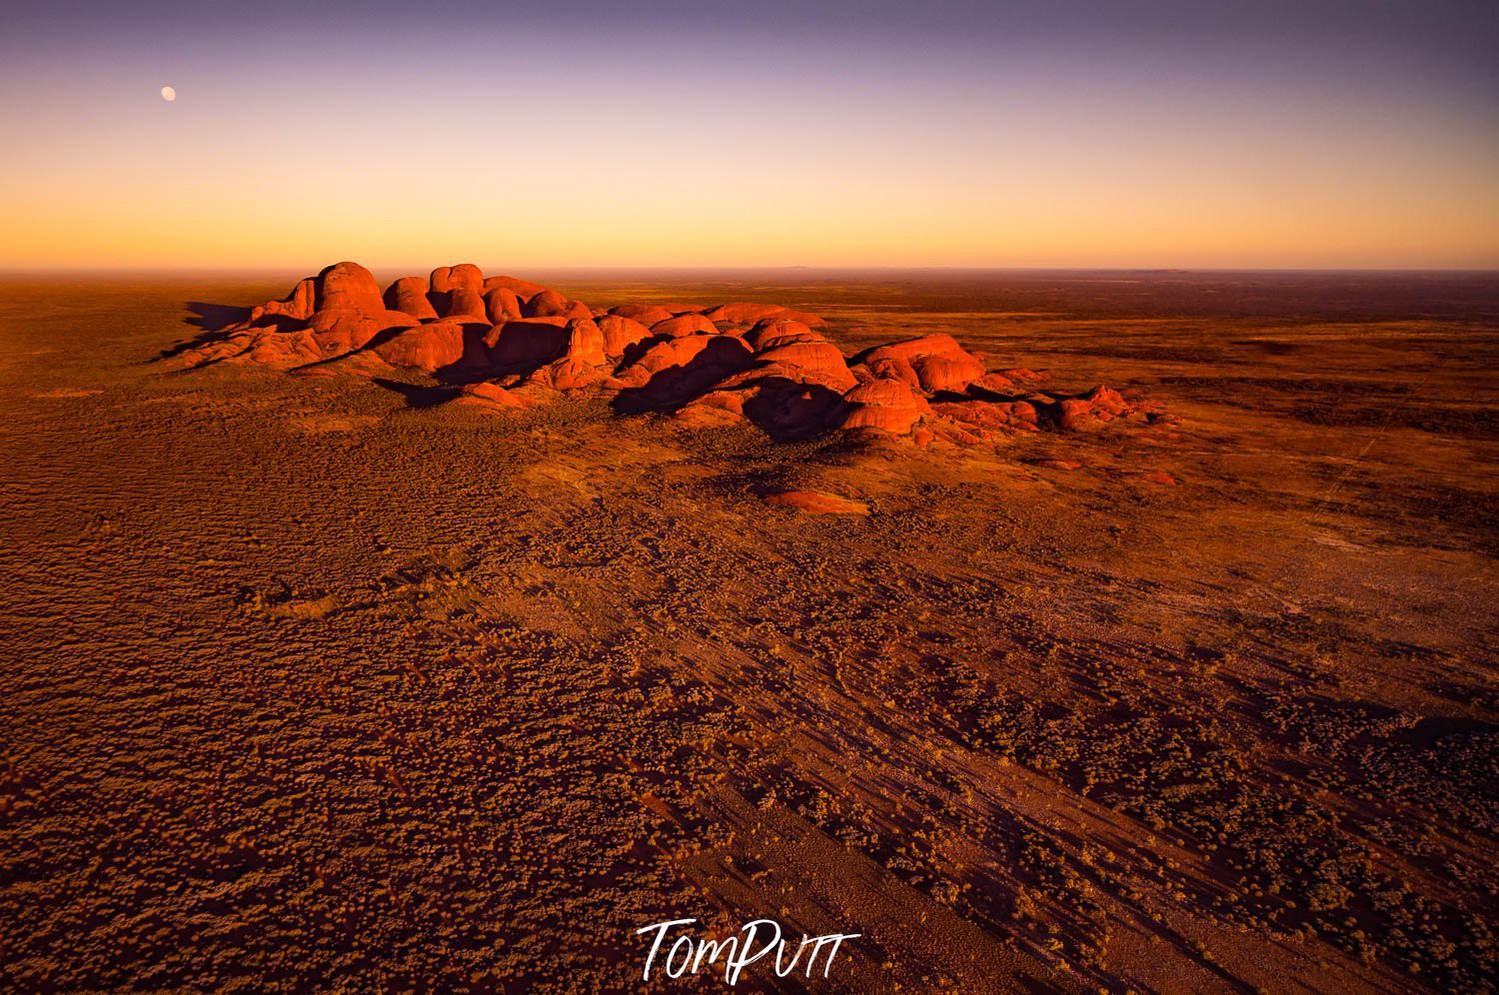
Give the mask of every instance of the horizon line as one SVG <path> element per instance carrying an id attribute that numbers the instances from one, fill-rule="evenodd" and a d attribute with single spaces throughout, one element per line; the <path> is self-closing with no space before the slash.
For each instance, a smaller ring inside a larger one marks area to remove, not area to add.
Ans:
<path id="1" fill-rule="evenodd" d="M 498 267 L 478 266 L 486 274 L 499 275 L 526 272 L 718 272 L 723 273 L 776 271 L 822 273 L 856 272 L 1031 273 L 1103 273 L 1208 274 L 1247 273 L 1278 274 L 1447 274 L 1499 276 L 1499 266 L 1250 266 L 1108 265 L 1077 266 L 1057 265 L 946 265 L 850 264 L 833 265 L 773 264 L 721 265 L 645 264 L 547 264 Z M 269 265 L 233 266 L 46 265 L 26 267 L 0 266 L 0 277 L 78 274 L 281 274 L 304 271 L 289 263 L 284 266 Z M 434 267 L 415 267 L 392 264 L 359 264 L 372 271 L 430 272 Z M 359 262 L 355 260 L 336 260 L 318 269 L 340 262 Z M 455 262 L 443 262 L 437 266 L 459 265 Z"/>

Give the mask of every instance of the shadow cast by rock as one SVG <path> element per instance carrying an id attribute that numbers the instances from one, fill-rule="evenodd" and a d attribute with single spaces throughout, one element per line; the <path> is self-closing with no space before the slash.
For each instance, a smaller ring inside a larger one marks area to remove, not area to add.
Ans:
<path id="1" fill-rule="evenodd" d="M 373 377 L 372 382 L 381 387 L 399 394 L 403 397 L 409 407 L 420 409 L 436 407 L 460 396 L 461 391 L 455 387 L 446 385 L 428 385 L 414 384 L 382 377 Z"/>
<path id="2" fill-rule="evenodd" d="M 183 322 L 207 332 L 219 332 L 232 325 L 242 324 L 248 320 L 252 310 L 247 307 L 196 301 L 189 301 L 186 308 L 192 313 Z"/>
<path id="3" fill-rule="evenodd" d="M 653 374 L 644 385 L 623 389 L 613 401 L 614 410 L 622 414 L 666 413 L 676 410 L 725 378 L 748 367 L 751 361 L 750 355 L 737 340 L 722 338 L 710 343 L 685 363 L 666 367 Z"/>
<path id="4" fill-rule="evenodd" d="M 199 330 L 199 334 L 179 341 L 159 352 L 154 361 L 170 359 L 195 349 L 225 341 L 230 335 L 246 326 L 252 312 L 252 308 L 189 300 L 185 305 L 190 314 L 183 319 L 183 323 Z M 255 327 L 285 331 L 300 327 L 301 323 L 282 315 L 265 315 L 258 321 Z"/>
<path id="5" fill-rule="evenodd" d="M 826 432 L 845 408 L 841 395 L 824 386 L 799 382 L 788 378 L 776 376 L 754 381 L 758 391 L 742 405 L 745 417 L 777 442 L 801 441 L 814 438 Z"/>

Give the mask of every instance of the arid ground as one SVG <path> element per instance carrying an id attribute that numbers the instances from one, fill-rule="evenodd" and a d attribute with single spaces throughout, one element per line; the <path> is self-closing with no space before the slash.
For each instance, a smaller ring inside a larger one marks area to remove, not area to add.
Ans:
<path id="1" fill-rule="evenodd" d="M 617 991 L 639 985 L 649 923 L 693 916 L 721 935 L 763 915 L 805 933 L 856 932 L 827 978 L 776 980 L 752 965 L 739 986 L 846 991 L 1493 991 L 1499 823 L 1499 572 L 1499 279 L 1491 275 L 781 272 L 534 275 L 590 303 L 766 300 L 822 314 L 843 350 L 943 330 L 999 367 L 1050 369 L 1054 387 L 1134 389 L 1172 416 L 1155 424 L 1011 436 L 989 446 L 772 439 L 749 426 L 699 428 L 586 403 L 499 412 L 449 402 L 456 391 L 426 378 L 307 377 L 247 364 L 184 369 L 159 356 L 286 289 L 297 276 L 6 278 L 0 294 L 0 986 L 15 989 Z M 859 501 L 870 514 L 814 514 L 761 499 L 793 488 Z M 720 990 L 709 973 L 652 987 Z"/>

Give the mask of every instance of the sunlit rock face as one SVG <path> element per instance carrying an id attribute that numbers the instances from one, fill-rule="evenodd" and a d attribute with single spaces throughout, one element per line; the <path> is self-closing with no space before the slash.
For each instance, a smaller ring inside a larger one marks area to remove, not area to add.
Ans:
<path id="1" fill-rule="evenodd" d="M 1022 369 L 989 370 L 983 359 L 946 334 L 921 335 L 846 354 L 830 336 L 833 326 L 824 318 L 775 304 L 736 302 L 711 306 L 626 303 L 598 309 L 540 284 L 510 276 L 487 277 L 472 263 L 438 267 L 428 277 L 402 276 L 382 293 L 370 271 L 353 262 L 340 262 L 296 284 L 286 298 L 253 308 L 247 320 L 184 352 L 189 365 L 228 360 L 364 374 L 408 369 L 462 386 L 464 400 L 499 410 L 527 408 L 583 397 L 605 397 L 618 415 L 669 416 L 692 428 L 755 426 L 780 441 L 834 434 L 975 446 L 1034 431 L 1095 431 L 1115 422 L 1149 420 L 1158 410 L 1101 385 L 1073 396 L 1035 390 L 1043 375 Z"/>
<path id="2" fill-rule="evenodd" d="M 420 320 L 435 320 L 438 316 L 429 298 L 429 281 L 422 278 L 413 276 L 399 279 L 392 283 L 385 293 L 385 302 L 388 310 L 404 312 Z"/>
<path id="3" fill-rule="evenodd" d="M 384 311 L 383 297 L 373 275 L 364 267 L 352 262 L 340 262 L 323 270 L 316 278 L 316 310 L 328 310 L 347 308 L 368 312 Z"/>

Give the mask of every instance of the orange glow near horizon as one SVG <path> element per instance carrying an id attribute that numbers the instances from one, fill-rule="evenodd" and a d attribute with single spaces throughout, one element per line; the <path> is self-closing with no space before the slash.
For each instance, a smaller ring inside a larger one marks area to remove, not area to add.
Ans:
<path id="1" fill-rule="evenodd" d="M 428 186 L 419 174 L 320 177 L 310 190 L 218 175 L 118 178 L 78 197 L 37 177 L 29 199 L 7 205 L 0 267 L 247 267 L 350 258 L 378 267 L 419 260 L 482 259 L 537 266 L 885 265 L 910 266 L 1487 267 L 1499 265 L 1499 198 L 1476 176 L 1432 190 L 1409 190 L 1395 177 L 1366 177 L 1334 188 L 1278 192 L 1270 204 L 1256 189 L 1206 176 L 1153 187 L 1090 177 L 1011 176 L 991 190 L 979 178 L 949 179 L 923 191 L 896 184 L 897 195 L 867 180 L 851 180 L 835 197 L 813 174 L 723 177 L 728 164 L 705 164 L 709 179 L 674 171 L 613 184 L 605 178 L 577 177 L 574 191 L 542 176 L 529 177 L 518 199 L 479 181 L 422 200 L 390 192 Z M 340 200 L 323 203 L 312 191 L 337 186 Z"/>
<path id="2" fill-rule="evenodd" d="M 1067 52 L 889 68 L 858 51 L 831 65 L 790 52 L 771 59 L 746 52 L 668 60 L 656 53 L 614 65 L 585 39 L 577 71 L 516 55 L 498 62 L 456 46 L 436 74 L 420 63 L 375 63 L 341 52 L 313 57 L 126 59 L 62 74 L 45 94 L 15 95 L 15 80 L 43 73 L 65 55 L 17 53 L 0 113 L 12 149 L 0 166 L 0 269 L 306 267 L 348 257 L 378 268 L 464 259 L 510 268 L 576 266 L 805 266 L 1499 268 L 1499 114 L 1475 94 L 1356 76 L 1322 78 L 1315 58 L 1282 81 L 1253 63 L 1232 72 L 1187 65 L 1146 68 Z M 176 86 L 175 102 L 160 99 L 163 84 Z"/>

